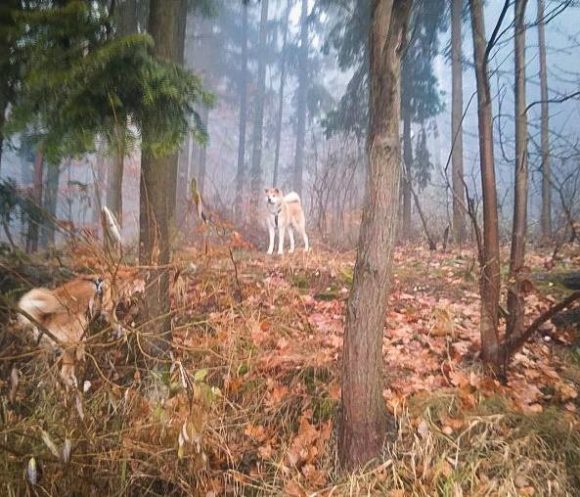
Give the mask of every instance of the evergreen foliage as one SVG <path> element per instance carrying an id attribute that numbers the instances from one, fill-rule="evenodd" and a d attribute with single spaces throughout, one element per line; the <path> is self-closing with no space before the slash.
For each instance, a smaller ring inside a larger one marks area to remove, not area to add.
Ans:
<path id="1" fill-rule="evenodd" d="M 353 133 L 359 140 L 366 136 L 368 121 L 368 45 L 367 35 L 370 19 L 370 0 L 345 0 L 338 4 L 332 0 L 319 0 L 319 5 L 334 21 L 324 45 L 325 52 L 336 51 L 340 68 L 344 70 L 354 69 L 354 73 L 337 107 L 326 115 L 324 122 L 327 136 L 340 132 Z M 407 101 L 410 106 L 411 117 L 414 122 L 421 122 L 442 112 L 443 108 L 441 97 L 433 67 L 433 61 L 439 50 L 438 34 L 445 29 L 448 23 L 449 11 L 445 0 L 430 0 L 426 2 L 414 2 L 406 50 L 402 60 L 402 102 L 405 102 L 405 92 L 407 92 Z"/>
<path id="2" fill-rule="evenodd" d="M 423 190 L 428 185 L 431 180 L 431 171 L 433 167 L 427 145 L 427 134 L 425 128 L 421 126 L 421 130 L 418 137 L 415 150 L 412 170 L 413 176 L 413 182 L 418 186 L 419 190 Z"/>
<path id="3" fill-rule="evenodd" d="M 32 128 L 41 135 L 47 159 L 51 162 L 58 162 L 63 156 L 78 155 L 94 150 L 96 137 L 103 136 L 110 142 L 115 141 L 114 128 L 116 124 L 128 122 L 125 139 L 128 149 L 141 139 L 143 149 L 155 155 L 164 155 L 176 149 L 190 129 L 198 141 L 206 140 L 206 132 L 199 124 L 199 119 L 194 110 L 194 104 L 199 101 L 209 106 L 213 99 L 203 88 L 199 78 L 175 64 L 152 57 L 149 52 L 153 42 L 147 34 L 136 34 L 120 37 L 115 36 L 111 18 L 104 3 L 73 0 L 53 2 L 47 0 L 23 4 L 12 12 L 17 24 L 26 27 L 26 35 L 20 38 L 16 56 L 20 67 L 21 81 L 7 127 L 8 132 L 13 133 Z M 155 131 L 144 137 L 140 135 L 144 123 L 154 124 L 148 128 Z M 195 115 L 193 131 L 188 117 Z"/>

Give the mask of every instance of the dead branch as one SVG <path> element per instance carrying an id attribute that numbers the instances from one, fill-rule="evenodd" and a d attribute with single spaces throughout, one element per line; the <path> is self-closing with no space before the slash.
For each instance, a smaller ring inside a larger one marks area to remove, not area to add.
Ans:
<path id="1" fill-rule="evenodd" d="M 506 361 L 514 354 L 521 349 L 530 338 L 539 328 L 543 324 L 549 320 L 555 315 L 575 302 L 575 301 L 580 299 L 580 291 L 576 291 L 561 302 L 553 306 L 533 321 L 533 323 L 521 335 L 509 338 L 502 347 L 504 355 L 504 364 L 508 362 Z"/>

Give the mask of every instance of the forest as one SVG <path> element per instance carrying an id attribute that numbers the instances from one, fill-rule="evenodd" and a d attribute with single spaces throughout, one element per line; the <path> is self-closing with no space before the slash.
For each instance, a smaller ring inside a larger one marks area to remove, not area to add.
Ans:
<path id="1" fill-rule="evenodd" d="M 580 497 L 580 67 L 580 3 L 576 0 L 0 0 L 0 496 L 193 496 Z"/>

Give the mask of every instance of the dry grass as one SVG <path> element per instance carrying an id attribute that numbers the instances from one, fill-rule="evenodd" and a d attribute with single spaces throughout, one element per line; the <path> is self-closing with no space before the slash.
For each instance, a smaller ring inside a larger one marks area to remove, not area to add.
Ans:
<path id="1" fill-rule="evenodd" d="M 237 253 L 233 262 L 226 249 L 205 259 L 193 250 L 177 254 L 179 267 L 188 268 L 174 281 L 173 302 L 175 313 L 171 360 L 157 368 L 158 377 L 152 376 L 140 360 L 139 343 L 148 330 L 144 326 L 125 341 L 113 341 L 105 330 L 95 330 L 89 342 L 85 376 L 92 384 L 85 394 L 66 394 L 57 385 L 57 368 L 52 358 L 41 357 L 28 345 L 5 334 L 0 365 L 3 380 L 0 410 L 0 495 L 117 496 L 161 495 L 166 496 L 392 496 L 580 496 L 580 437 L 576 413 L 565 411 L 555 395 L 540 413 L 522 413 L 507 390 L 498 389 L 498 395 L 482 395 L 473 386 L 453 385 L 440 373 L 442 386 L 428 392 L 421 386 L 407 395 L 395 390 L 384 393 L 399 426 L 396 442 L 386 450 L 384 457 L 354 475 L 342 475 L 337 466 L 335 450 L 335 418 L 339 396 L 339 367 L 344 297 L 352 278 L 353 254 L 316 253 L 307 256 L 298 253 L 282 262 L 245 252 Z M 419 257 L 403 263 L 408 254 L 400 253 L 393 293 L 404 296 L 397 305 L 413 307 L 403 298 L 408 291 L 445 293 L 444 276 L 470 274 L 471 256 L 441 256 L 429 267 Z M 25 468 L 32 456 L 43 469 L 42 479 L 34 488 L 26 483 Z M 436 333 L 435 324 L 423 329 L 419 317 L 408 315 L 416 340 L 426 340 Z M 413 379 L 403 363 L 391 355 L 387 373 L 408 382 Z M 468 280 L 465 287 L 454 287 L 448 298 L 454 298 L 477 284 Z M 18 390 L 14 391 L 10 379 L 12 368 L 19 370 Z M 477 376 L 477 366 L 463 365 L 464 371 Z M 232 278 L 234 263 L 238 273 L 238 282 Z M 70 443 L 71 458 L 63 454 Z"/>

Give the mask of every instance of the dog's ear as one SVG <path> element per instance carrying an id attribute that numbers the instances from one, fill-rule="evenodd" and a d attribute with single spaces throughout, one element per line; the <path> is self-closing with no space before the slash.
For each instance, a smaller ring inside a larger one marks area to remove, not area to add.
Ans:
<path id="1" fill-rule="evenodd" d="M 277 188 L 274 189 L 275 193 L 279 194 L 280 192 L 281 191 Z"/>
<path id="2" fill-rule="evenodd" d="M 267 196 L 269 189 L 268 188 L 264 188 L 264 192 Z"/>

